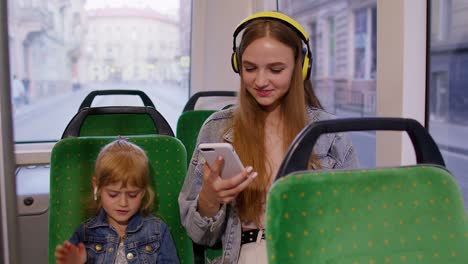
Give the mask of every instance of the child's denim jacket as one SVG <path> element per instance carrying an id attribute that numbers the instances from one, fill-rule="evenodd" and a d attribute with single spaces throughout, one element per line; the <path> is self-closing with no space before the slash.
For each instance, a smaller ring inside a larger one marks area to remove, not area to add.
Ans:
<path id="1" fill-rule="evenodd" d="M 125 254 L 128 263 L 156 263 L 160 264 L 167 263 L 179 263 L 175 246 L 167 226 L 163 221 L 153 216 L 143 217 L 138 211 L 131 219 L 126 229 L 126 233 L 123 239 Z M 106 213 L 102 208 L 98 215 L 88 220 L 77 228 L 69 241 L 77 246 L 81 242 L 85 245 L 87 254 L 87 263 L 113 264 L 115 260 L 119 243 L 119 236 L 117 232 L 108 222 Z"/>

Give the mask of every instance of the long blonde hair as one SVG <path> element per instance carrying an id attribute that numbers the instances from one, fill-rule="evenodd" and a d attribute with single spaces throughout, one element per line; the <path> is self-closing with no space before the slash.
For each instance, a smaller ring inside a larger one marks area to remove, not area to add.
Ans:
<path id="1" fill-rule="evenodd" d="M 144 190 L 144 194 L 141 205 L 140 210 L 142 214 L 147 215 L 151 213 L 153 209 L 154 197 L 154 193 L 150 185 L 148 159 L 144 150 L 134 144 L 129 142 L 125 139 L 118 139 L 104 146 L 100 152 L 96 160 L 94 176 L 96 180 L 96 186 L 99 193 L 104 186 L 116 183 L 122 183 L 123 188 L 129 184 Z M 96 213 L 102 206 L 100 199 L 92 203 L 91 207 Z"/>
<path id="2" fill-rule="evenodd" d="M 267 158 L 265 147 L 265 134 L 264 127 L 267 114 L 247 90 L 242 80 L 239 95 L 239 105 L 235 111 L 232 126 L 234 133 L 233 144 L 243 163 L 247 165 L 252 165 L 258 176 L 237 198 L 236 203 L 241 220 L 253 221 L 260 227 L 261 221 L 262 203 L 264 203 L 272 175 L 272 164 Z M 240 73 L 242 79 L 242 55 L 246 48 L 255 40 L 264 37 L 269 37 L 275 39 L 288 46 L 293 50 L 295 59 L 294 69 L 289 90 L 281 100 L 281 122 L 283 122 L 283 138 L 282 147 L 284 154 L 289 145 L 296 136 L 307 124 L 307 106 L 321 108 L 320 103 L 309 86 L 309 91 L 305 91 L 304 83 L 302 75 L 302 42 L 297 33 L 283 23 L 275 20 L 266 18 L 254 21 L 245 28 L 239 48 L 239 54 Z M 312 162 L 319 164 L 313 157 Z"/>

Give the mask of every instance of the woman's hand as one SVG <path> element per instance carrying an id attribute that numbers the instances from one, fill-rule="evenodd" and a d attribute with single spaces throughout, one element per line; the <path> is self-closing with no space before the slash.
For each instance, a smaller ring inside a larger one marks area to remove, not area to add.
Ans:
<path id="1" fill-rule="evenodd" d="M 203 166 L 203 182 L 198 201 L 198 211 L 203 216 L 210 217 L 215 216 L 222 204 L 227 204 L 236 198 L 238 194 L 244 190 L 257 175 L 257 173 L 252 171 L 254 169 L 249 166 L 245 168 L 237 175 L 228 179 L 222 179 L 220 176 L 224 164 L 224 160 L 221 156 L 212 164 L 211 168 L 206 162 Z"/>
<path id="2" fill-rule="evenodd" d="M 86 251 L 85 247 L 83 243 L 79 243 L 78 247 L 74 245 L 68 241 L 65 241 L 63 245 L 57 245 L 56 248 L 54 255 L 56 259 L 56 264 L 81 264 L 86 263 Z"/>

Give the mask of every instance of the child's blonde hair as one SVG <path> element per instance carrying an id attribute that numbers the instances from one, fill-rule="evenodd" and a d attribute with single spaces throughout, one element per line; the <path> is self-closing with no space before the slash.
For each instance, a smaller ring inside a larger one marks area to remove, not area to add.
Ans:
<path id="1" fill-rule="evenodd" d="M 97 192 L 99 193 L 103 187 L 112 184 L 121 182 L 123 187 L 131 185 L 145 190 L 141 205 L 140 210 L 142 214 L 147 215 L 151 213 L 153 209 L 154 197 L 154 193 L 150 185 L 148 159 L 144 150 L 138 146 L 130 142 L 124 138 L 120 138 L 103 147 L 96 160 L 94 176 L 96 180 Z M 98 211 L 102 206 L 100 199 L 98 199 L 94 206 L 95 211 Z"/>

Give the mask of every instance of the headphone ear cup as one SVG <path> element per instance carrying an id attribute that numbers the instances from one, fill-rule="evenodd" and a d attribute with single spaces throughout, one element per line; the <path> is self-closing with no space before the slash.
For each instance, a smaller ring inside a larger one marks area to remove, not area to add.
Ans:
<path id="1" fill-rule="evenodd" d="M 234 72 L 239 73 L 239 67 L 237 61 L 237 56 L 236 52 L 233 52 L 231 56 L 231 64 Z"/>

